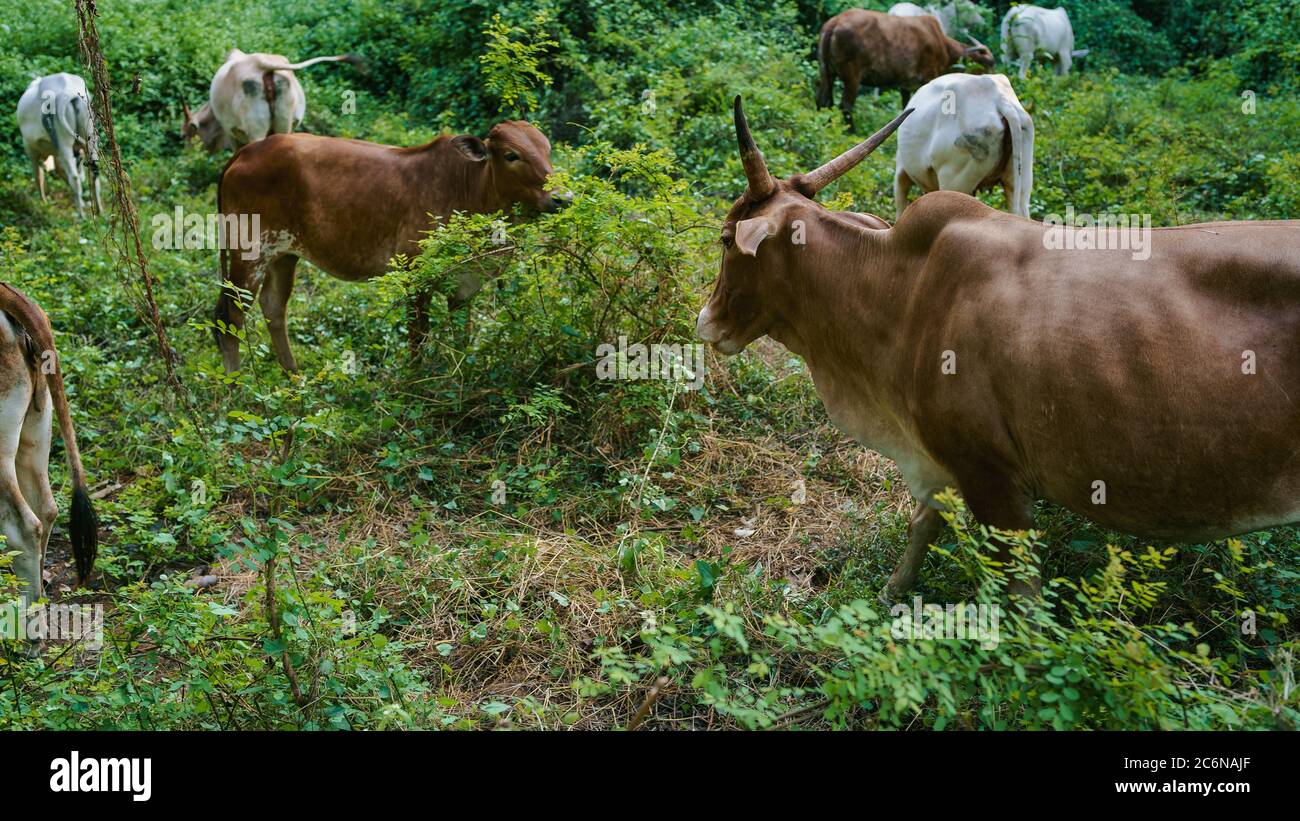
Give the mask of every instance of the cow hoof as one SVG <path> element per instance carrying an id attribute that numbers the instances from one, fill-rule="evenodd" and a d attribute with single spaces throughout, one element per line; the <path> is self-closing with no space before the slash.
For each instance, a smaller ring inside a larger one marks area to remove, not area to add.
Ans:
<path id="1" fill-rule="evenodd" d="M 897 604 L 906 591 L 899 592 L 894 590 L 891 581 L 881 588 L 877 596 L 878 603 L 888 610 Z"/>

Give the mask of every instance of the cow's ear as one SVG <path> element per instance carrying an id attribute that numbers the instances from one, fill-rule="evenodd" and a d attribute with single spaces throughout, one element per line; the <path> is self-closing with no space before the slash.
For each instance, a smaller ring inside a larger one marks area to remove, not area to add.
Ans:
<path id="1" fill-rule="evenodd" d="M 760 217 L 740 221 L 736 224 L 735 235 L 735 243 L 737 248 L 746 255 L 755 256 L 759 245 L 766 238 L 776 233 L 775 227 L 767 218 Z"/>
<path id="2" fill-rule="evenodd" d="M 488 150 L 484 141 L 477 137 L 469 135 L 460 135 L 453 138 L 452 144 L 468 159 L 478 162 L 486 161 L 488 155 Z"/>

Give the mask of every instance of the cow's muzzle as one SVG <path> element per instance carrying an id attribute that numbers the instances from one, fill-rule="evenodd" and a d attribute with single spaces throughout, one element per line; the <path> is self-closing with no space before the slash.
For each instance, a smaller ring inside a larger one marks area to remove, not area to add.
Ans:
<path id="1" fill-rule="evenodd" d="M 573 203 L 574 197 L 573 193 L 569 191 L 554 191 L 547 194 L 541 210 L 546 213 L 554 213 L 563 210 Z"/>
<path id="2" fill-rule="evenodd" d="M 696 329 L 697 336 L 703 341 L 712 345 L 716 350 L 725 355 L 737 354 L 744 346 L 736 344 L 734 340 L 727 339 L 718 324 L 713 319 L 707 304 L 701 311 L 697 318 Z"/>

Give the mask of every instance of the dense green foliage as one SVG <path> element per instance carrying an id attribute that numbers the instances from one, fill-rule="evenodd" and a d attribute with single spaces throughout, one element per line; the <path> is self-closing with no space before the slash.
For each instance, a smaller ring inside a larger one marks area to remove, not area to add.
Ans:
<path id="1" fill-rule="evenodd" d="M 530 221 L 503 215 L 463 217 L 431 234 L 421 254 L 369 285 L 343 284 L 303 265 L 289 320 L 302 375 L 285 377 L 270 356 L 261 319 L 250 322 L 242 374 L 225 377 L 209 332 L 219 276 L 213 251 L 153 249 L 149 258 L 191 408 L 166 387 L 152 337 L 120 287 L 105 220 L 76 223 L 62 182 L 39 204 L 12 117 L 0 118 L 0 277 L 32 294 L 52 316 L 88 471 L 102 495 L 102 576 L 91 591 L 68 591 L 66 534 L 54 535 L 55 598 L 106 604 L 106 646 L 98 653 L 55 647 L 31 661 L 7 645 L 0 661 L 0 727 L 166 728 L 627 727 L 654 691 L 643 727 L 789 726 L 1028 728 L 1294 728 L 1300 720 L 1296 654 L 1300 539 L 1288 528 L 1209 545 L 1147 545 L 1043 505 L 1038 536 L 1020 542 L 1045 560 L 1045 600 L 1032 614 L 1007 614 L 996 647 L 965 639 L 899 640 L 876 597 L 904 543 L 909 504 L 892 465 L 846 441 L 829 423 L 801 364 L 772 343 L 725 361 L 709 355 L 703 391 L 669 381 L 601 381 L 593 361 L 602 342 L 690 342 L 694 315 L 716 271 L 719 215 L 744 185 L 727 107 L 738 92 L 775 174 L 809 170 L 855 142 L 832 112 L 814 110 L 812 48 L 820 21 L 849 2 L 358 0 L 353 2 L 140 0 L 100 4 L 118 134 L 143 214 L 211 211 L 222 161 L 178 142 L 180 99 L 197 104 L 228 47 L 286 54 L 364 53 L 369 72 L 328 65 L 304 71 L 309 130 L 411 145 L 446 130 L 482 133 L 498 118 L 526 113 L 553 137 L 562 184 L 579 194 L 571 209 Z M 1039 70 L 1016 88 L 1037 126 L 1034 216 L 1075 210 L 1149 212 L 1156 223 L 1295 217 L 1300 210 L 1297 3 L 1096 0 L 1067 3 L 1089 65 L 1065 80 Z M 15 101 L 33 73 L 80 69 L 70 3 L 0 0 L 0 99 Z M 953 499 L 954 528 L 928 560 L 919 592 L 929 602 L 995 602 L 1000 582 L 981 533 Z M 469 267 L 498 277 L 465 311 L 434 300 L 435 335 L 416 359 L 406 352 L 406 294 L 428 286 L 444 296 Z M 822 196 L 823 201 L 893 216 L 891 144 Z M 894 116 L 896 95 L 860 100 L 857 121 L 871 127 Z M 1006 4 L 990 4 L 989 45 Z"/>

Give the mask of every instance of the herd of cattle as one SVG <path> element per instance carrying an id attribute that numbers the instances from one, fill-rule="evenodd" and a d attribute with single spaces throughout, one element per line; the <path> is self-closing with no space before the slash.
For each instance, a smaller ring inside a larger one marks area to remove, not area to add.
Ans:
<path id="1" fill-rule="evenodd" d="M 767 335 L 804 358 L 832 419 L 843 431 L 895 461 L 916 501 L 907 548 L 886 591 L 896 597 L 910 588 L 941 525 L 936 494 L 955 486 L 981 524 L 1015 531 L 1032 527 L 1034 500 L 1047 498 L 1109 528 L 1150 538 L 1203 541 L 1300 520 L 1300 222 L 1226 222 L 1154 230 L 1149 259 L 1099 247 L 1059 248 L 1044 240 L 1049 226 L 1028 219 L 1035 128 L 1005 75 L 963 74 L 962 63 L 995 64 L 986 45 L 953 39 L 982 18 L 976 4 L 958 0 L 936 8 L 900 3 L 887 14 L 853 8 L 827 20 L 820 33 L 818 106 L 830 106 L 835 79 L 843 81 L 842 109 L 849 122 L 859 87 L 898 88 L 907 110 L 867 140 L 813 171 L 781 179 L 770 174 L 736 98 L 734 119 L 747 186 L 723 221 L 721 274 L 696 323 L 699 337 L 728 355 Z M 208 101 L 194 114 L 185 106 L 182 136 L 200 138 L 209 151 L 237 150 L 219 179 L 217 203 L 222 220 L 257 214 L 261 228 L 254 253 L 220 253 L 223 288 L 217 304 L 217 339 L 226 369 L 237 370 L 246 291 L 259 301 L 279 364 L 295 371 L 284 317 L 299 258 L 342 280 L 358 281 L 381 275 L 397 253 L 412 253 L 431 223 L 459 212 L 553 211 L 565 205 L 566 195 L 549 189 L 551 143 L 527 121 L 500 122 L 485 138 L 459 134 L 409 148 L 295 133 L 307 103 L 294 72 L 320 62 L 358 62 L 351 56 L 320 57 L 295 64 L 280 55 L 234 52 L 215 73 Z M 95 527 L 58 369 L 41 369 L 41 352 L 54 350 L 48 319 L 31 301 L 9 288 L 1 290 L 0 411 L 0 490 L 11 503 L 4 533 L 23 554 L 18 574 L 37 597 L 53 512 L 46 474 L 51 408 L 59 416 L 75 487 L 71 533 L 82 579 L 94 561 Z M 48 157 L 72 186 L 79 213 L 87 166 L 98 208 L 94 124 L 84 81 L 61 73 L 35 80 L 19 102 L 18 119 L 42 197 Z M 895 225 L 871 215 L 826 210 L 815 196 L 897 131 Z M 1078 55 L 1066 12 L 1016 5 L 1002 22 L 1003 59 L 1025 76 L 1032 60 L 1047 56 L 1064 75 Z M 1000 183 L 1010 215 L 969 196 Z M 1012 582 L 1011 592 L 1033 595 L 1038 583 L 1031 577 Z M 471 277 L 456 296 L 467 300 L 479 283 Z M 909 206 L 911 186 L 931 192 Z"/>

